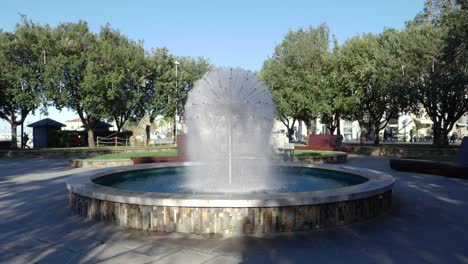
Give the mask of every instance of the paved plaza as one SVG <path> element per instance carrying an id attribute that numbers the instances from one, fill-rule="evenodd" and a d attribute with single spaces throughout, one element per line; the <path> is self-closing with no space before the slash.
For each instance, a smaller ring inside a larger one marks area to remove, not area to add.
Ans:
<path id="1" fill-rule="evenodd" d="M 391 214 L 365 222 L 338 228 L 308 232 L 279 234 L 266 237 L 247 236 L 237 237 L 209 237 L 181 234 L 169 234 L 129 230 L 85 219 L 69 211 L 65 179 L 70 174 L 85 170 L 68 168 L 68 159 L 0 159 L 0 263 L 226 263 L 426 263 L 468 263 L 468 181 L 442 177 L 393 171 L 389 168 L 388 159 L 350 155 L 347 165 L 363 167 L 391 173 L 396 179 L 393 200 L 393 209 Z"/>

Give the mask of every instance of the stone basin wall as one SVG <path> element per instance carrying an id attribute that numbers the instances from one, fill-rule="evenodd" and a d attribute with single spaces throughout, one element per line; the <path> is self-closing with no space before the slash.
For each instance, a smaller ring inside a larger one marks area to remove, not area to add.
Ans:
<path id="1" fill-rule="evenodd" d="M 70 192 L 69 199 L 71 209 L 82 216 L 130 228 L 163 232 L 175 232 L 201 234 L 220 234 L 224 235 L 241 234 L 262 234 L 282 232 L 303 231 L 345 225 L 382 215 L 391 210 L 392 190 L 363 199 L 351 200 L 340 202 L 310 205 L 268 207 L 236 208 L 184 207 L 147 205 L 138 205 L 99 200 L 83 196 Z"/>

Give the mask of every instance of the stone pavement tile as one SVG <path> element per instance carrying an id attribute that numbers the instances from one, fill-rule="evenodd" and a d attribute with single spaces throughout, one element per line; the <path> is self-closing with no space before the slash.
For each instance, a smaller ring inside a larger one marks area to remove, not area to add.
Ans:
<path id="1" fill-rule="evenodd" d="M 128 263 L 135 264 L 140 264 L 149 263 L 156 259 L 155 257 L 150 256 L 142 254 L 139 253 L 134 251 L 130 251 L 121 255 L 116 256 L 99 263 L 100 264 L 130 264 Z"/>
<path id="2" fill-rule="evenodd" d="M 72 263 L 76 259 L 79 254 L 75 252 L 72 252 L 64 248 L 60 247 L 50 247 L 43 250 L 44 251 L 36 252 L 26 252 L 20 255 L 30 259 L 31 263 L 45 264 L 68 263 Z"/>
<path id="3" fill-rule="evenodd" d="M 2 243 L 2 248 L 0 252 L 9 252 L 13 253 L 18 257 L 8 256 L 8 260 L 5 260 L 5 254 L 1 253 L 0 256 L 1 256 L 0 263 L 21 263 L 26 261 L 26 263 L 67 263 L 67 261 L 73 258 L 76 254 L 62 247 L 49 244 L 49 243 L 42 241 L 27 236 L 25 237 L 17 238 L 13 238 L 9 241 Z"/>
<path id="4" fill-rule="evenodd" d="M 157 264 L 168 263 L 172 264 L 177 263 L 184 263 L 197 264 L 202 263 L 214 257 L 213 256 L 213 255 L 197 251 L 185 249 L 180 251 L 179 251 L 167 256 L 153 262 L 151 263 Z"/>
<path id="5" fill-rule="evenodd" d="M 158 259 L 163 257 L 174 253 L 183 249 L 182 247 L 176 247 L 159 243 L 152 243 L 139 248 L 135 249 L 135 251 L 145 255 L 155 257 L 155 259 Z"/>
<path id="6" fill-rule="evenodd" d="M 0 263 L 3 264 L 24 264 L 31 263 L 31 261 L 26 258 L 23 257 L 12 253 L 8 253 L 4 251 L 0 254 Z"/>
<path id="7" fill-rule="evenodd" d="M 98 246 L 104 244 L 100 241 L 87 239 L 75 238 L 65 238 L 57 245 L 59 245 L 72 252 L 79 252 L 88 251 Z"/>
<path id="8" fill-rule="evenodd" d="M 214 248 L 210 253 L 238 258 L 240 256 L 241 256 L 246 249 L 246 247 L 257 247 L 261 248 L 261 242 L 258 242 L 259 239 L 246 236 L 247 237 L 232 237 L 224 239 L 223 241 L 219 243 L 218 247 Z M 264 243 L 269 243 L 265 239 Z"/>
<path id="9" fill-rule="evenodd" d="M 156 242 L 165 244 L 173 246 L 182 246 L 189 249 L 193 249 L 199 251 L 209 252 L 219 247 L 219 245 L 223 243 L 224 239 L 210 238 L 206 238 L 202 236 L 198 235 L 190 235 L 184 234 L 180 237 L 169 237 L 165 238 L 165 237 L 157 239 Z"/>
<path id="10" fill-rule="evenodd" d="M 14 237 L 5 241 L 3 241 L 0 245 L 0 250 L 8 250 L 18 254 L 24 251 L 30 250 L 36 248 L 50 247 L 50 244 L 27 236 L 24 237 L 16 238 Z"/>
<path id="11" fill-rule="evenodd" d="M 79 252 L 91 249 L 103 244 L 101 241 L 82 238 L 76 235 L 63 235 L 65 236 L 57 235 L 54 235 L 38 239 L 45 242 L 50 244 L 57 245 L 65 248 L 72 252 Z"/>
<path id="12" fill-rule="evenodd" d="M 108 225 L 103 225 L 103 223 L 98 223 L 96 222 L 94 227 L 80 229 L 74 233 L 80 234 L 85 238 L 101 241 L 105 243 L 111 243 L 117 241 L 119 241 L 130 238 L 131 236 L 129 233 L 119 227 L 112 225 L 106 224 Z"/>
<path id="13" fill-rule="evenodd" d="M 202 263 L 204 264 L 235 264 L 242 263 L 242 260 L 237 258 L 225 256 L 217 256 L 205 262 Z"/>
<path id="14" fill-rule="evenodd" d="M 150 244 L 154 242 L 155 241 L 147 238 L 138 238 L 133 237 L 129 238 L 124 238 L 119 240 L 115 240 L 107 243 L 117 245 L 131 250 L 134 249 L 139 248 L 146 245 Z"/>
<path id="15" fill-rule="evenodd" d="M 76 259 L 79 259 L 78 263 L 96 263 L 100 261 L 103 261 L 118 255 L 122 255 L 125 253 L 130 251 L 129 249 L 121 246 L 104 243 L 88 251 L 82 252 L 78 258 Z"/>

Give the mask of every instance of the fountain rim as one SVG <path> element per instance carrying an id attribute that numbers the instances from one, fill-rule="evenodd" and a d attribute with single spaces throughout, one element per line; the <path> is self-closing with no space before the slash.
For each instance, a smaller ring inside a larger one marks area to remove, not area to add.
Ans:
<path id="1" fill-rule="evenodd" d="M 194 165 L 194 162 L 172 162 L 170 163 L 156 163 L 132 165 L 94 170 L 74 174 L 67 178 L 66 183 L 69 192 L 95 199 L 113 202 L 140 205 L 190 207 L 220 207 L 224 208 L 231 207 L 235 208 L 252 207 L 268 207 L 289 206 L 312 205 L 362 199 L 377 195 L 392 189 L 395 181 L 393 177 L 388 174 L 379 171 L 342 165 L 331 165 L 303 163 L 283 163 L 273 165 L 324 169 L 353 174 L 369 180 L 360 184 L 338 188 L 307 192 L 269 193 L 201 193 L 191 194 L 144 192 L 133 191 L 104 186 L 94 183 L 93 179 L 115 173 L 130 171 L 150 169 L 177 167 Z"/>

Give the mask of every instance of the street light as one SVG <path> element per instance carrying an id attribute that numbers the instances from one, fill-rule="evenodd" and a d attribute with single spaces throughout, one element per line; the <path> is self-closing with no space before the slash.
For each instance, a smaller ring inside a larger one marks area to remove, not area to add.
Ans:
<path id="1" fill-rule="evenodd" d="M 174 145 L 177 146 L 177 124 L 178 106 L 178 67 L 180 64 L 177 60 L 174 62 L 175 66 L 175 73 L 176 77 L 175 82 L 175 87 L 176 91 L 175 92 L 176 104 L 175 108 L 174 125 Z"/>

